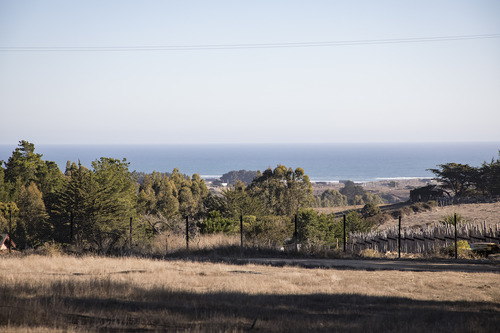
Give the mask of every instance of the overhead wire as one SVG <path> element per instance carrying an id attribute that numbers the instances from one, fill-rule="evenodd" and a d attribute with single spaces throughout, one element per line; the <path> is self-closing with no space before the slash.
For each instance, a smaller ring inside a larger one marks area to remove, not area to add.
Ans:
<path id="1" fill-rule="evenodd" d="M 488 39 L 500 38 L 500 34 L 485 34 L 481 35 L 468 35 L 446 36 L 388 39 L 377 39 L 357 40 L 335 41 L 305 42 L 263 43 L 233 44 L 176 45 L 136 46 L 9 46 L 0 47 L 0 52 L 124 52 L 147 51 L 170 51 L 193 50 L 226 50 L 249 49 L 291 48 L 324 47 L 367 45 L 392 44 L 438 42 L 467 40 Z"/>

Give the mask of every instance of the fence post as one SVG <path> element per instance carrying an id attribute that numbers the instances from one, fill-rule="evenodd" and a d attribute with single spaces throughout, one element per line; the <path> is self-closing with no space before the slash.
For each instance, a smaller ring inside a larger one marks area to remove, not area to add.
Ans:
<path id="1" fill-rule="evenodd" d="M 457 215 L 455 212 L 454 217 L 454 232 L 455 250 L 455 259 L 458 259 L 458 253 L 457 236 Z"/>
<path id="2" fill-rule="evenodd" d="M 130 218 L 129 233 L 129 247 L 130 251 L 132 247 L 132 222 L 133 218 L 131 216 Z"/>
<path id="3" fill-rule="evenodd" d="M 298 252 L 298 235 L 297 222 L 298 218 L 297 214 L 295 214 L 294 227 L 294 232 L 295 248 L 295 252 Z"/>
<path id="4" fill-rule="evenodd" d="M 70 219 L 70 244 L 73 245 L 74 239 L 74 214 L 75 213 L 71 212 Z"/>
<path id="5" fill-rule="evenodd" d="M 189 219 L 187 215 L 186 218 L 186 250 L 189 250 Z"/>
<path id="6" fill-rule="evenodd" d="M 400 215 L 398 221 L 398 259 L 402 258 L 401 257 L 401 219 L 402 219 Z"/>
<path id="7" fill-rule="evenodd" d="M 240 215 L 240 239 L 241 243 L 240 244 L 242 250 L 243 248 L 243 215 Z"/>
<path id="8" fill-rule="evenodd" d="M 346 216 L 347 215 L 343 214 L 343 252 L 346 252 Z"/>
<path id="9" fill-rule="evenodd" d="M 9 255 L 11 252 L 11 247 L 12 239 L 11 241 L 12 233 L 12 208 L 13 207 L 9 206 L 9 231 L 8 236 L 9 240 L 8 245 Z"/>

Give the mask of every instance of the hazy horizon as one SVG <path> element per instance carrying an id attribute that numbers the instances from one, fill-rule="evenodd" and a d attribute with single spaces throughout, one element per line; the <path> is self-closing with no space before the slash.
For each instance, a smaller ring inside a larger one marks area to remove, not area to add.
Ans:
<path id="1" fill-rule="evenodd" d="M 279 143 L 448 142 L 500 142 L 500 19 L 500 2 L 488 0 L 471 1 L 449 0 L 406 2 L 392 0 L 345 2 L 315 0 L 306 2 L 290 0 L 240 2 L 228 1 L 98 1 L 70 2 L 58 0 L 38 1 L 0 1 L 0 144 L 26 140 L 38 144 L 121 144 Z"/>

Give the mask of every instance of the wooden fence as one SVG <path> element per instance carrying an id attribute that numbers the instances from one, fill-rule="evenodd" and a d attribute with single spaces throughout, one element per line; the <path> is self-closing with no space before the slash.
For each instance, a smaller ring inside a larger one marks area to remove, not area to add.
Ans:
<path id="1" fill-rule="evenodd" d="M 436 201 L 437 205 L 440 207 L 452 205 L 463 204 L 486 203 L 491 203 L 500 202 L 500 196 L 494 196 L 486 197 L 483 196 L 479 197 L 465 197 L 437 198 Z"/>
<path id="2" fill-rule="evenodd" d="M 400 230 L 398 226 L 392 227 L 386 230 L 366 233 L 350 233 L 347 243 L 348 249 L 354 252 L 366 249 L 373 249 L 380 252 L 396 252 L 400 251 L 408 253 L 422 253 L 434 251 L 447 246 L 455 246 L 455 241 L 459 241 L 464 240 L 470 243 L 481 242 L 495 243 L 500 244 L 500 224 L 491 225 L 487 226 L 486 223 L 477 224 L 467 223 L 458 223 L 455 228 L 455 224 L 447 224 L 440 223 L 423 227 L 405 228 Z M 398 241 L 400 237 L 401 246 L 399 248 Z"/>

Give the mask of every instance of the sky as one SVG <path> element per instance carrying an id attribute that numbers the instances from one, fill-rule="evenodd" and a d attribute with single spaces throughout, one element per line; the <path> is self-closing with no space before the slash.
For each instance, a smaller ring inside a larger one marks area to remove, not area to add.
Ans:
<path id="1" fill-rule="evenodd" d="M 500 2 L 476 0 L 371 1 L 295 0 L 210 1 L 206 0 L 150 1 L 106 1 L 0 0 L 0 144 L 14 144 L 23 139 L 38 144 L 62 143 L 80 144 L 279 143 L 500 141 Z M 495 37 L 435 41 L 436 37 L 491 35 Z M 283 47 L 283 43 L 298 43 L 297 47 Z M 318 42 L 334 42 L 329 45 L 309 45 Z M 418 37 L 435 40 L 417 42 Z M 206 45 L 227 45 L 221 48 Z"/>

